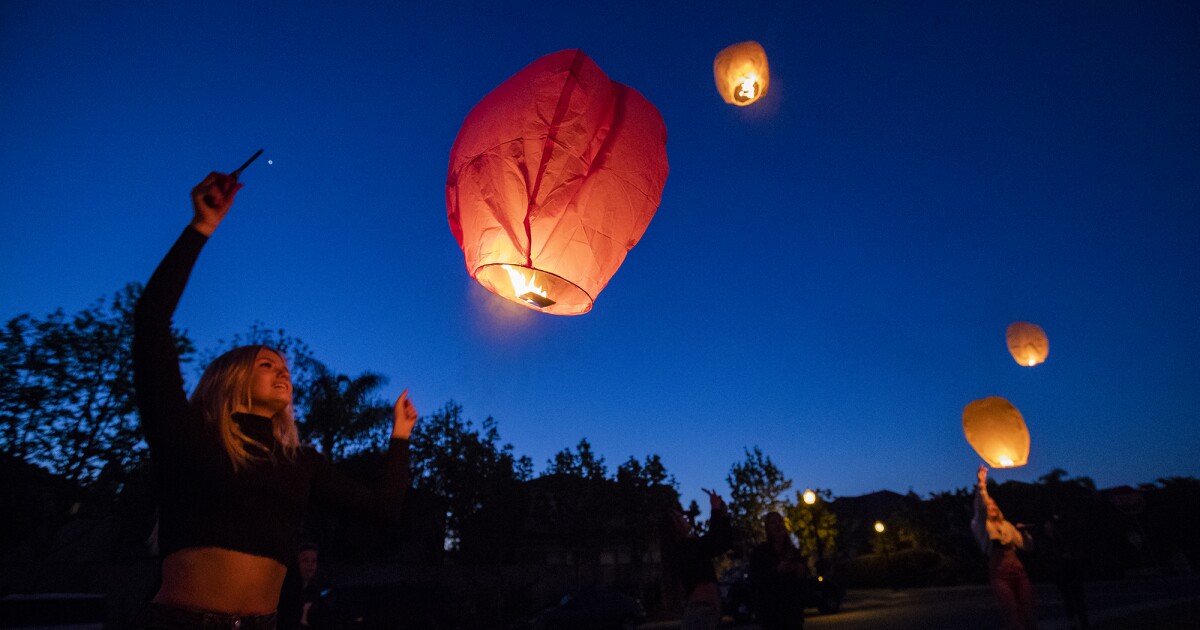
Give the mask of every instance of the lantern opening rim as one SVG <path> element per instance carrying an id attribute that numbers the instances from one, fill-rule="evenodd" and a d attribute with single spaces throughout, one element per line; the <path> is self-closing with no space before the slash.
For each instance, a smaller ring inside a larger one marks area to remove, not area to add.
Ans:
<path id="1" fill-rule="evenodd" d="M 560 275 L 535 266 L 531 266 L 520 262 L 490 262 L 478 266 L 471 274 L 477 281 L 491 292 L 502 298 L 537 312 L 558 315 L 581 315 L 590 311 L 594 304 L 594 297 L 576 283 Z M 540 306 L 521 295 L 511 295 L 511 291 L 498 290 L 497 285 L 504 287 L 504 281 L 496 282 L 491 279 L 493 269 L 502 269 L 505 267 L 516 268 L 530 271 L 552 282 L 546 289 L 548 294 L 553 287 L 553 295 L 547 295 L 548 305 Z"/>

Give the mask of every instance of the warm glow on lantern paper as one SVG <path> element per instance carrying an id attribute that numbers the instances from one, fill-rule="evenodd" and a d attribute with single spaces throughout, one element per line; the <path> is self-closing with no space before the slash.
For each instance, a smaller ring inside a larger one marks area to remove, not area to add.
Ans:
<path id="1" fill-rule="evenodd" d="M 963 429 L 967 440 L 979 455 L 993 467 L 1008 468 L 1026 464 L 1030 447 L 1030 436 L 1023 418 L 1019 411 L 1006 399 L 993 396 L 971 402 L 963 410 Z"/>
<path id="2" fill-rule="evenodd" d="M 1048 355 L 1049 347 L 1048 338 L 1041 327 L 1033 323 L 1018 321 L 1009 325 L 1006 332 L 1006 339 L 1010 353 L 1018 364 L 1025 366 L 1034 366 L 1044 362 Z"/>
<path id="3" fill-rule="evenodd" d="M 739 106 L 745 106 L 757 101 L 766 94 L 770 80 L 766 54 L 761 45 L 753 41 L 746 41 L 729 46 L 718 53 L 714 60 L 714 78 L 718 90 L 725 102 Z"/>
<path id="4" fill-rule="evenodd" d="M 494 293 L 540 312 L 562 315 L 585 314 L 647 228 L 659 204 L 668 172 L 665 125 L 657 109 L 636 91 L 611 79 L 580 50 L 566 50 L 539 58 L 486 95 L 468 114 L 451 150 L 447 183 L 447 211 L 451 230 L 462 249 L 469 274 Z"/>

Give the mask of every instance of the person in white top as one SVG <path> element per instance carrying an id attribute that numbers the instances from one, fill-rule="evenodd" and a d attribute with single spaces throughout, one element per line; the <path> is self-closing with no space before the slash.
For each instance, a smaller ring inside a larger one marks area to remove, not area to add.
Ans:
<path id="1" fill-rule="evenodd" d="M 977 483 L 973 518 L 971 524 L 972 531 L 984 555 L 988 558 L 990 583 L 1004 614 L 1006 627 L 1015 630 L 1037 630 L 1037 621 L 1032 587 L 1023 565 L 1017 556 L 1016 550 L 1028 551 L 1032 549 L 1032 538 L 1028 531 L 1028 526 L 1022 524 L 1014 525 L 1005 519 L 999 507 L 987 492 L 987 467 L 981 465 L 977 473 Z"/>

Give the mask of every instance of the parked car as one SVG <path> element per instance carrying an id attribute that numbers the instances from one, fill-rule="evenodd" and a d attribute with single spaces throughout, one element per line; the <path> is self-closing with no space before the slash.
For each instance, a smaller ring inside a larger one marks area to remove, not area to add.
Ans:
<path id="1" fill-rule="evenodd" d="M 840 611 L 845 595 L 845 588 L 823 574 L 807 577 L 807 595 L 805 605 L 816 609 L 822 614 L 832 614 Z"/>
<path id="2" fill-rule="evenodd" d="M 532 627 L 537 630 L 633 630 L 647 617 L 640 600 L 618 592 L 603 590 L 590 590 L 574 594 L 564 595 L 557 606 L 545 609 L 534 617 Z"/>
<path id="3" fill-rule="evenodd" d="M 743 563 L 732 566 L 721 575 L 718 581 L 723 613 L 731 616 L 739 623 L 745 623 L 753 620 L 754 616 L 753 606 L 754 598 L 749 579 L 748 565 Z"/>
<path id="4" fill-rule="evenodd" d="M 722 574 L 719 583 L 723 612 L 734 617 L 739 623 L 754 620 L 754 597 L 747 564 L 741 563 L 733 566 Z M 845 594 L 845 588 L 825 575 L 806 576 L 801 582 L 796 596 L 802 599 L 805 608 L 814 608 L 822 614 L 833 614 L 840 610 Z"/>

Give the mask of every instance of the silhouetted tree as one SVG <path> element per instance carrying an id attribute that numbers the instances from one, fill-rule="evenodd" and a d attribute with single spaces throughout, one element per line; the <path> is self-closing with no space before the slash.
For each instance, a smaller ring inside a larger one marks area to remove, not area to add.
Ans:
<path id="1" fill-rule="evenodd" d="M 620 501 L 612 481 L 607 478 L 607 468 L 603 458 L 596 456 L 585 437 L 580 441 L 573 452 L 569 447 L 559 451 L 547 463 L 547 468 L 535 481 L 540 496 L 544 498 L 534 516 L 539 529 L 570 548 L 577 565 L 596 563 L 605 544 L 613 542 L 623 524 L 623 516 L 620 512 Z"/>
<path id="2" fill-rule="evenodd" d="M 634 486 L 653 485 L 667 483 L 671 480 L 667 474 L 659 456 L 655 455 L 647 458 L 644 465 L 632 456 L 618 467 L 614 479 L 620 483 Z"/>
<path id="3" fill-rule="evenodd" d="M 132 377 L 132 312 L 141 288 L 133 282 L 111 296 L 103 299 L 69 317 L 61 309 L 41 319 L 26 314 L 10 319 L 0 332 L 0 452 L 45 468 L 61 478 L 81 486 L 90 485 L 106 470 L 106 484 L 115 492 L 125 474 L 143 463 L 147 454 L 137 418 Z M 193 345 L 184 334 L 176 330 L 174 335 L 181 362 L 190 360 Z"/>
<path id="4" fill-rule="evenodd" d="M 497 542 L 496 554 L 508 543 L 495 539 L 504 535 L 503 528 L 519 531 L 519 527 L 504 519 L 481 520 L 490 502 L 497 506 L 493 511 L 499 511 L 501 503 L 513 506 L 523 501 L 516 491 L 517 483 L 529 479 L 532 465 L 528 457 L 515 457 L 512 444 L 501 444 L 496 421 L 489 416 L 477 430 L 472 421 L 463 419 L 461 406 L 451 401 L 441 409 L 421 419 L 412 436 L 413 485 L 440 498 L 444 506 L 447 526 L 446 543 L 448 550 L 457 551 L 472 544 L 468 539 L 471 534 Z M 505 508 L 504 514 L 513 515 Z"/>
<path id="5" fill-rule="evenodd" d="M 784 515 L 788 528 L 798 539 L 798 547 L 805 557 L 830 558 L 837 549 L 838 522 L 836 514 L 830 509 L 829 504 L 832 499 L 832 491 L 816 489 L 817 501 L 811 505 L 804 502 L 802 492 L 796 491 L 795 501 L 786 505 Z"/>
<path id="6" fill-rule="evenodd" d="M 1193 532 L 1196 523 L 1200 522 L 1200 480 L 1190 477 L 1159 478 L 1156 484 L 1146 484 L 1141 488 L 1145 495 L 1145 508 L 1140 517 L 1147 541 L 1160 564 L 1175 572 L 1183 572 L 1200 566 L 1200 544 Z M 1187 566 L 1181 565 L 1180 557 L 1187 559 Z"/>
<path id="7" fill-rule="evenodd" d="M 546 475 L 553 475 L 557 474 L 581 477 L 587 479 L 604 479 L 608 473 L 603 457 L 597 457 L 586 438 L 583 438 L 578 444 L 574 453 L 568 448 L 556 453 L 552 459 L 548 461 L 548 467 L 544 473 Z"/>
<path id="8" fill-rule="evenodd" d="M 648 455 L 642 463 L 632 456 L 618 468 L 614 477 L 616 497 L 616 510 L 622 517 L 618 522 L 619 538 L 630 546 L 634 564 L 640 564 L 644 553 L 657 538 L 657 524 L 662 514 L 679 503 L 676 481 L 667 471 L 658 455 Z"/>
<path id="9" fill-rule="evenodd" d="M 733 465 L 727 478 L 731 490 L 730 513 L 736 539 L 735 549 L 746 553 L 754 544 L 766 538 L 762 520 L 766 513 L 773 511 L 783 512 L 785 505 L 782 496 L 793 484 L 769 458 L 756 445 L 753 449 L 744 449 L 746 459 Z"/>
<path id="10" fill-rule="evenodd" d="M 299 426 L 300 437 L 303 441 L 316 443 L 322 452 L 336 462 L 358 451 L 380 448 L 390 435 L 393 405 L 376 396 L 375 392 L 387 382 L 386 376 L 367 371 L 354 378 L 332 372 L 322 364 L 316 363 L 316 374 L 308 386 L 306 399 L 308 408 Z"/>

